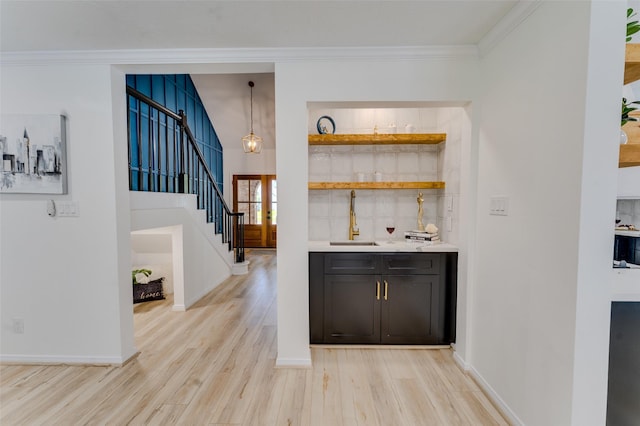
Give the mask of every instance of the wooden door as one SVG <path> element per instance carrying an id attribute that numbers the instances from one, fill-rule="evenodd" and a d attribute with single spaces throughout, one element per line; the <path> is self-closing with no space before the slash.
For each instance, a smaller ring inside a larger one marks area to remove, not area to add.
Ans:
<path id="1" fill-rule="evenodd" d="M 259 248 L 276 247 L 277 237 L 277 183 L 275 175 L 233 175 L 233 206 L 235 211 L 244 212 L 244 225 L 245 247 L 252 248 Z"/>

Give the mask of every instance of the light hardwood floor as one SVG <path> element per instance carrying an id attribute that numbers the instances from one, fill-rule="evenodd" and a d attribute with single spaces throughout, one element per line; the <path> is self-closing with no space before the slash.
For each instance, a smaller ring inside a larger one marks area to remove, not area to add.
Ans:
<path id="1" fill-rule="evenodd" d="M 313 369 L 276 369 L 276 305 L 275 252 L 257 250 L 250 253 L 251 266 L 249 275 L 231 277 L 186 312 L 172 312 L 170 300 L 143 303 L 134 307 L 136 343 L 141 355 L 122 367 L 108 366 L 30 366 L 0 365 L 0 425 L 156 424 L 161 425 L 311 425 L 328 426 L 351 425 L 503 425 L 507 424 L 472 380 L 457 368 L 448 349 L 370 349 L 312 348 Z"/>

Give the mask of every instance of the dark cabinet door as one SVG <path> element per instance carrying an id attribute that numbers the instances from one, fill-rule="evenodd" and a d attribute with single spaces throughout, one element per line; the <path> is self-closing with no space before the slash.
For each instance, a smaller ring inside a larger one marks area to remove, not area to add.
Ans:
<path id="1" fill-rule="evenodd" d="M 324 282 L 324 339 L 326 343 L 349 343 L 353 344 L 380 343 L 380 285 L 375 275 L 325 275 Z"/>
<path id="2" fill-rule="evenodd" d="M 388 275 L 382 277 L 381 326 L 381 343 L 390 344 L 438 344 L 442 338 L 440 330 L 440 275 Z"/>
<path id="3" fill-rule="evenodd" d="M 631 236 L 615 235 L 614 255 L 614 259 L 619 261 L 624 260 L 629 263 L 640 264 L 640 238 Z"/>

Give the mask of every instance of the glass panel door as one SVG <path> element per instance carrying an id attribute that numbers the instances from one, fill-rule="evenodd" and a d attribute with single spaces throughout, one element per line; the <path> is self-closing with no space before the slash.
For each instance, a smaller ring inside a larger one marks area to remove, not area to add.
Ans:
<path id="1" fill-rule="evenodd" d="M 234 175 L 233 180 L 234 198 L 233 202 L 234 210 L 245 213 L 245 247 L 276 247 L 277 185 L 275 175 Z"/>

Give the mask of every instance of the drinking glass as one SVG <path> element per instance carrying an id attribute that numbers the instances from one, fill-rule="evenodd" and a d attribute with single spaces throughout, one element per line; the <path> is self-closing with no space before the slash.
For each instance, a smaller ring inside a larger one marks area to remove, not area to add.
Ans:
<path id="1" fill-rule="evenodd" d="M 387 222 L 386 226 L 386 230 L 389 235 L 388 239 L 388 243 L 391 244 L 392 242 L 392 235 L 395 230 L 395 223 L 393 222 Z"/>

